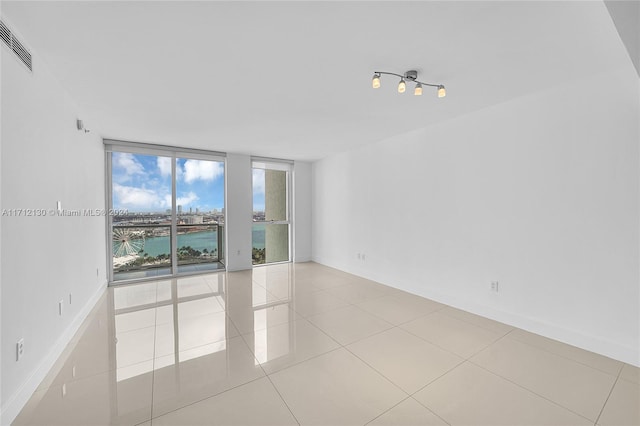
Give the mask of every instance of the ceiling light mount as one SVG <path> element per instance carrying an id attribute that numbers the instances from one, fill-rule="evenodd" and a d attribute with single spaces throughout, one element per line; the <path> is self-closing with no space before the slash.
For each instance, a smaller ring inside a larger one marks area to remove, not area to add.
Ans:
<path id="1" fill-rule="evenodd" d="M 404 77 L 408 80 L 415 81 L 417 78 L 417 74 L 418 74 L 416 70 L 408 70 L 410 71 L 406 71 Z"/>
<path id="2" fill-rule="evenodd" d="M 398 85 L 398 93 L 404 93 L 406 88 L 406 82 L 412 82 L 417 84 L 414 91 L 414 95 L 418 96 L 422 95 L 422 86 L 429 86 L 437 89 L 437 94 L 439 98 L 445 97 L 446 93 L 444 85 L 438 84 L 426 83 L 418 80 L 418 72 L 415 70 L 408 70 L 403 74 L 399 74 L 391 72 L 379 71 L 375 71 L 372 81 L 372 86 L 375 90 L 381 86 L 381 75 L 392 75 L 400 78 L 400 81 Z"/>

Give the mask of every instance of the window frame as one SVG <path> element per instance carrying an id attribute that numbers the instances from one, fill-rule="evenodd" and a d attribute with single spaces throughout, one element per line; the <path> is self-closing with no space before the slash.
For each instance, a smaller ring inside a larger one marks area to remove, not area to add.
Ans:
<path id="1" fill-rule="evenodd" d="M 152 280 L 172 278 L 183 276 L 200 274 L 188 272 L 178 273 L 177 244 L 177 207 L 176 203 L 177 195 L 176 163 L 178 158 L 183 158 L 199 160 L 222 162 L 224 170 L 224 187 L 225 223 L 227 223 L 226 211 L 227 195 L 226 187 L 227 171 L 226 153 L 221 152 L 144 143 L 110 139 L 103 139 L 105 155 L 105 202 L 107 213 L 113 211 L 112 152 L 118 152 L 171 158 L 172 169 L 171 182 L 172 203 L 171 210 L 171 237 L 170 241 L 171 253 L 171 273 L 166 275 L 114 281 L 113 260 L 113 242 L 112 231 L 113 225 L 112 214 L 106 214 L 105 227 L 108 286 L 124 285 Z M 227 246 L 227 239 L 225 234 L 224 245 Z M 225 246 L 224 253 L 228 252 Z"/>

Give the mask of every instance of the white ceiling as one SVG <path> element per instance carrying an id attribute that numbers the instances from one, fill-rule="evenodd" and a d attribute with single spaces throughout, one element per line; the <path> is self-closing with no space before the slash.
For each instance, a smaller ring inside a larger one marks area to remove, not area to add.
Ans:
<path id="1" fill-rule="evenodd" d="M 35 52 L 34 72 L 45 62 L 85 113 L 85 124 L 102 137 L 293 159 L 312 160 L 419 128 L 538 91 L 552 89 L 574 79 L 619 67 L 629 60 L 602 1 L 593 2 L 451 2 L 183 2 L 150 1 L 140 2 L 2 2 L 2 16 Z M 397 78 L 383 78 L 381 90 L 370 88 L 373 70 L 402 72 L 417 68 L 420 80 L 446 84 L 448 96 L 439 100 L 428 87 L 422 97 L 413 97 L 411 84 L 403 96 L 396 92 Z"/>

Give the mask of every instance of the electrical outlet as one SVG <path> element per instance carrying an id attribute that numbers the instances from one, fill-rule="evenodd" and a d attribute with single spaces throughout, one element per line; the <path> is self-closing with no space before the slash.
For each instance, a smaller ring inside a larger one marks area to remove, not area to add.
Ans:
<path id="1" fill-rule="evenodd" d="M 64 300 L 62 299 L 60 299 L 58 303 L 59 311 L 59 316 L 62 316 L 63 314 L 63 308 Z"/>
<path id="2" fill-rule="evenodd" d="M 357 253 L 357 259 L 360 260 L 361 258 L 361 254 L 359 253 Z"/>
<path id="3" fill-rule="evenodd" d="M 499 292 L 499 282 L 497 281 L 492 281 L 491 284 L 491 290 L 494 292 Z"/>
<path id="4" fill-rule="evenodd" d="M 364 254 L 361 255 L 361 260 L 364 261 L 365 261 L 366 257 L 366 255 Z"/>
<path id="5" fill-rule="evenodd" d="M 237 250 L 237 255 L 239 256 L 241 254 L 241 250 Z"/>
<path id="6" fill-rule="evenodd" d="M 24 354 L 24 338 L 20 338 L 22 339 L 19 339 L 16 345 L 16 361 L 20 361 L 20 360 Z"/>

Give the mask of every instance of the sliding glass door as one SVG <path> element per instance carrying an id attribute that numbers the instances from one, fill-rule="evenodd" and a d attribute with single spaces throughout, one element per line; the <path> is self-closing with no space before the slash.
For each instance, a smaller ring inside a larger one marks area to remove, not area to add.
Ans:
<path id="1" fill-rule="evenodd" d="M 160 148 L 141 147 L 142 144 L 119 143 L 115 141 L 105 141 L 107 156 L 109 210 L 112 214 L 108 215 L 110 282 L 224 269 L 224 158 L 200 153 L 183 153 Z"/>
<path id="2" fill-rule="evenodd" d="M 253 161 L 253 228 L 252 237 L 253 241 L 252 260 L 254 265 L 289 261 L 291 252 L 290 211 L 290 171 L 291 165 L 287 163 L 258 161 Z"/>

